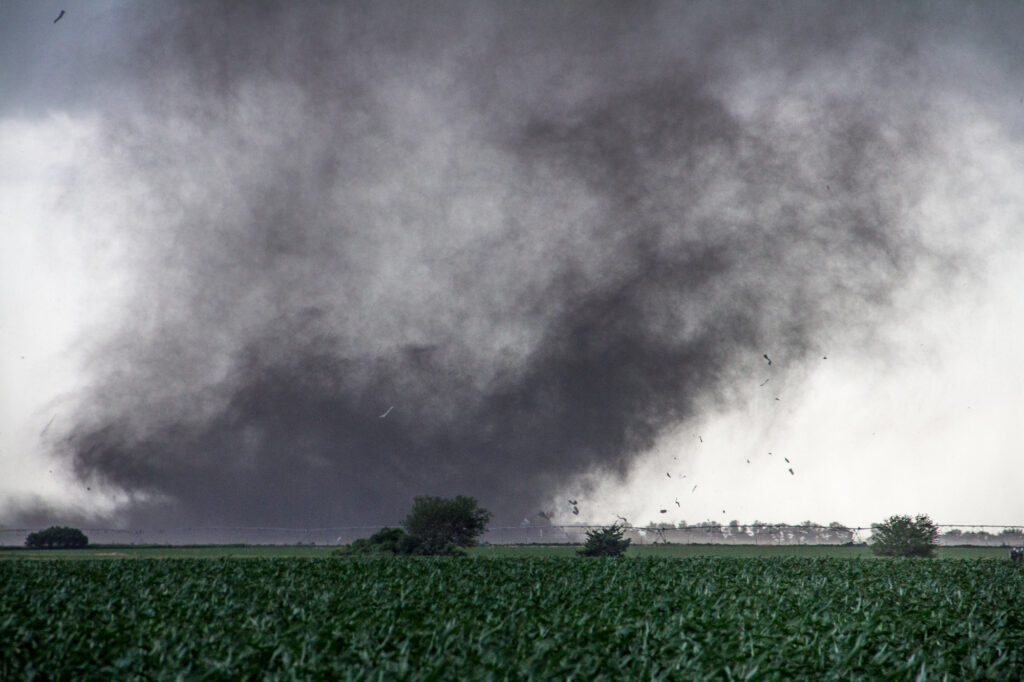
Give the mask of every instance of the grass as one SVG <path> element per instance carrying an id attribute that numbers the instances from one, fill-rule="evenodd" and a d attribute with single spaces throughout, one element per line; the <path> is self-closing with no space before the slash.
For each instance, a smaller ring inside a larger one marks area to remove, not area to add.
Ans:
<path id="1" fill-rule="evenodd" d="M 962 560 L 870 560 L 798 557 L 638 557 L 622 560 L 562 556 L 472 559 L 410 557 L 198 559 L 115 561 L 0 561 L 0 679 L 240 679 L 944 679 L 1019 679 L 1024 672 L 1024 570 L 1008 561 Z"/>

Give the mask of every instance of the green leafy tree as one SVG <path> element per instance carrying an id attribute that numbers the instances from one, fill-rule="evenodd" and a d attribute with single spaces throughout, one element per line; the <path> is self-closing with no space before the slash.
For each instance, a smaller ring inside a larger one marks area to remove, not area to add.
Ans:
<path id="1" fill-rule="evenodd" d="M 631 543 L 631 539 L 624 538 L 625 527 L 614 524 L 610 526 L 588 531 L 586 541 L 583 548 L 578 553 L 585 556 L 621 556 Z"/>
<path id="2" fill-rule="evenodd" d="M 452 499 L 432 496 L 424 496 L 416 497 L 412 508 L 403 523 L 405 531 L 416 540 L 418 551 L 411 552 L 428 554 L 449 553 L 452 547 L 467 547 L 475 545 L 477 537 L 485 532 L 491 516 L 490 512 L 480 506 L 475 498 L 460 495 Z"/>
<path id="3" fill-rule="evenodd" d="M 914 518 L 904 515 L 895 515 L 881 523 L 872 524 L 871 548 L 875 555 L 901 557 L 933 557 L 935 552 L 935 542 L 938 535 L 938 528 L 927 515 L 918 515 Z"/>
<path id="4" fill-rule="evenodd" d="M 44 530 L 30 533 L 25 540 L 26 547 L 37 549 L 59 549 L 82 548 L 88 546 L 88 538 L 82 531 L 76 528 L 58 526 L 54 526 Z"/>

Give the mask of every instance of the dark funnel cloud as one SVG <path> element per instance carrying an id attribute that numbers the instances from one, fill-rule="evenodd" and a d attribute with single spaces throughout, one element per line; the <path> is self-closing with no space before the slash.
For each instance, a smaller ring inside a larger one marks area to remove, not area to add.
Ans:
<path id="1" fill-rule="evenodd" d="M 665 431 L 732 400 L 763 353 L 794 366 L 834 338 L 864 336 L 889 312 L 893 293 L 936 255 L 925 248 L 904 221 L 926 179 L 932 113 L 914 98 L 912 17 L 880 23 L 846 4 L 789 11 L 710 5 L 587 3 L 195 3 L 136 7 L 125 21 L 126 49 L 110 60 L 132 106 L 104 112 L 103 158 L 120 208 L 109 216 L 125 268 L 129 299 L 88 354 L 92 381 L 63 447 L 78 476 L 133 495 L 118 522 L 129 525 L 347 525 L 395 523 L 418 494 L 473 494 L 505 524 L 533 514 L 582 473 L 618 476 Z"/>

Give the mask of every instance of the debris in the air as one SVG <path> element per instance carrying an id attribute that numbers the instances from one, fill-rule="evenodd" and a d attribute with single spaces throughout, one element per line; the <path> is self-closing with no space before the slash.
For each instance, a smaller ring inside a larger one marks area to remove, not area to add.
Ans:
<path id="1" fill-rule="evenodd" d="M 691 492 L 694 492 L 697 488 L 699 486 L 695 485 L 692 489 Z"/>
<path id="2" fill-rule="evenodd" d="M 663 514 L 667 513 L 668 510 L 666 509 L 662 509 L 661 508 L 660 513 Z"/>
<path id="3" fill-rule="evenodd" d="M 670 473 L 666 472 L 666 476 L 669 478 L 671 478 L 671 477 Z"/>
<path id="4" fill-rule="evenodd" d="M 792 468 L 788 468 L 790 474 L 791 472 L 791 475 L 795 475 L 795 474 Z"/>
<path id="5" fill-rule="evenodd" d="M 58 16 L 57 17 L 52 23 L 56 23 L 61 20 L 61 19 L 65 14 L 65 10 L 61 10 Z"/>
<path id="6" fill-rule="evenodd" d="M 762 386 L 762 387 L 767 384 L 770 380 L 770 378 L 767 378 L 759 385 Z"/>
<path id="7" fill-rule="evenodd" d="M 764 354 L 763 356 L 767 361 L 769 366 L 773 365 L 772 364 L 772 361 L 767 354 Z"/>
<path id="8" fill-rule="evenodd" d="M 787 457 L 784 457 L 784 460 L 788 463 L 790 463 L 790 459 L 789 461 Z"/>
<path id="9" fill-rule="evenodd" d="M 388 406 L 390 407 L 382 414 L 378 417 L 382 419 L 386 417 L 387 417 L 394 408 L 393 404 L 392 406 Z"/>

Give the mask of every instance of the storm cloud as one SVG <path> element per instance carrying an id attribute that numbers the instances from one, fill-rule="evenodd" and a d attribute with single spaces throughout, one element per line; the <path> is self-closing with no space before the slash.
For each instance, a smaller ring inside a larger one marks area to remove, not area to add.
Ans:
<path id="1" fill-rule="evenodd" d="M 396 522 L 418 494 L 473 494 L 504 523 L 534 514 L 559 490 L 586 473 L 618 477 L 664 433 L 716 406 L 742 400 L 733 386 L 764 353 L 798 366 L 839 337 L 873 343 L 873 328 L 890 313 L 893 297 L 914 278 L 954 267 L 950 255 L 929 242 L 906 219 L 926 187 L 942 115 L 926 94 L 936 82 L 921 45 L 937 41 L 937 19 L 841 5 L 742 6 L 646 4 L 207 3 L 135 7 L 125 19 L 125 51 L 103 59 L 125 105 L 103 111 L 101 157 L 108 187 L 118 187 L 102 234 L 126 273 L 124 304 L 87 348 L 90 383 L 58 445 L 79 478 L 135 496 L 119 513 L 123 524 L 351 525 Z M 95 200 L 77 194 L 71 177 L 68 202 Z"/>

